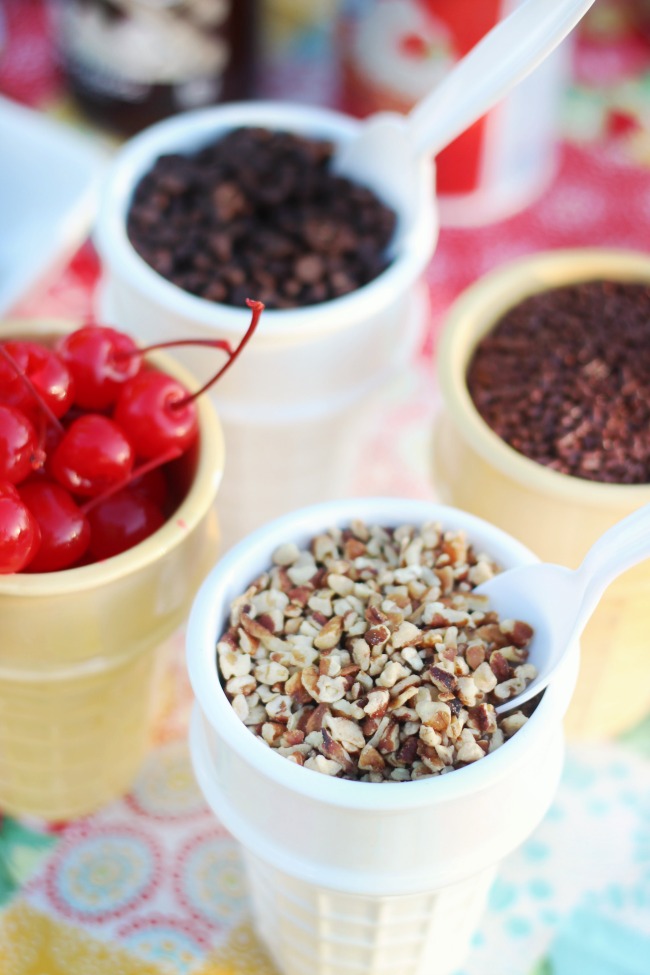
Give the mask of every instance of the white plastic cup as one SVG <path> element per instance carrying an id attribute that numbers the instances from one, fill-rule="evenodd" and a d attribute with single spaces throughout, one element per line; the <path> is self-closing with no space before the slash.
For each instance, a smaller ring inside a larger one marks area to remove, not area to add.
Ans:
<path id="1" fill-rule="evenodd" d="M 341 457 L 356 432 L 355 416 L 373 395 L 409 362 L 426 323 L 428 295 L 422 276 L 434 250 L 438 229 L 432 162 L 423 160 L 418 173 L 419 207 L 390 266 L 373 281 L 350 294 L 306 308 L 264 311 L 259 329 L 236 364 L 214 388 L 212 395 L 222 421 L 226 443 L 226 469 L 220 492 L 219 509 L 226 547 L 266 520 L 297 507 L 340 494 Z M 159 275 L 134 251 L 126 232 L 126 219 L 135 186 L 163 152 L 190 153 L 237 126 L 259 126 L 342 142 L 352 137 L 361 123 L 338 112 L 287 103 L 251 102 L 192 112 L 159 123 L 129 141 L 117 155 L 103 189 L 95 239 L 104 269 L 100 311 L 103 319 L 136 335 L 142 343 L 184 338 L 225 338 L 236 344 L 251 319 L 248 310 L 207 301 L 184 291 Z M 222 360 L 200 348 L 173 352 L 202 381 L 208 380 Z"/>
<path id="2" fill-rule="evenodd" d="M 191 724 L 190 745 L 195 772 L 207 801 L 224 826 L 243 844 L 256 928 L 283 975 L 437 975 L 447 975 L 461 963 L 484 908 L 486 895 L 499 862 L 530 835 L 549 807 L 558 784 L 563 758 L 562 720 L 575 685 L 579 652 L 576 643 L 527 723 L 499 749 L 474 764 L 445 775 L 406 783 L 366 783 L 332 778 L 287 761 L 254 736 L 234 713 L 218 679 L 215 644 L 227 626 L 230 604 L 270 563 L 274 547 L 291 539 L 300 546 L 329 526 L 345 526 L 355 517 L 384 527 L 438 521 L 449 529 L 464 529 L 477 550 L 487 552 L 504 568 L 537 560 L 533 554 L 515 539 L 481 519 L 454 508 L 411 500 L 358 498 L 308 507 L 263 526 L 235 547 L 211 570 L 194 602 L 187 632 L 187 661 L 196 702 Z"/>

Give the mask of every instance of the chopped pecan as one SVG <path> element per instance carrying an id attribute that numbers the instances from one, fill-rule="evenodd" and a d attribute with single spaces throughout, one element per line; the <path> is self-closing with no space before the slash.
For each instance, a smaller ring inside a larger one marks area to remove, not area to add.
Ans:
<path id="1" fill-rule="evenodd" d="M 365 737 L 358 723 L 347 718 L 330 716 L 327 720 L 327 728 L 332 737 L 343 745 L 347 751 L 360 751 L 365 745 Z"/>
<path id="2" fill-rule="evenodd" d="M 317 682 L 317 700 L 324 703 L 332 703 L 344 697 L 346 689 L 345 679 L 339 676 L 335 677 L 330 677 L 326 675 L 319 675 Z"/>
<path id="3" fill-rule="evenodd" d="M 365 618 L 371 627 L 386 623 L 388 618 L 386 614 L 380 610 L 377 606 L 370 604 L 365 611 Z"/>
<path id="4" fill-rule="evenodd" d="M 512 676 L 513 672 L 510 666 L 501 652 L 497 650 L 491 653 L 489 663 L 491 668 L 499 683 L 508 679 Z"/>
<path id="5" fill-rule="evenodd" d="M 399 681 L 410 675 L 410 671 L 398 660 L 389 660 L 383 668 L 381 673 L 376 680 L 376 685 L 380 687 L 391 688 Z"/>
<path id="6" fill-rule="evenodd" d="M 317 731 L 321 731 L 323 724 L 330 714 L 330 710 L 328 706 L 324 704 L 320 704 L 311 712 L 303 730 L 307 734 Z"/>
<path id="7" fill-rule="evenodd" d="M 422 635 L 422 631 L 411 622 L 405 621 L 400 624 L 398 628 L 391 636 L 391 643 L 393 647 L 398 648 L 406 647 L 418 643 Z"/>
<path id="8" fill-rule="evenodd" d="M 322 753 L 328 758 L 338 763 L 345 772 L 352 772 L 356 768 L 355 763 L 341 743 L 333 739 L 326 728 L 322 728 L 323 742 L 321 747 Z"/>
<path id="9" fill-rule="evenodd" d="M 311 696 L 308 692 L 303 684 L 301 671 L 295 671 L 285 683 L 285 693 L 289 695 L 296 704 L 302 705 L 307 703 L 311 700 Z"/>
<path id="10" fill-rule="evenodd" d="M 434 665 L 427 670 L 433 682 L 439 690 L 454 693 L 457 687 L 457 681 L 455 676 L 447 671 L 435 665 Z"/>
<path id="11" fill-rule="evenodd" d="M 468 644 L 465 654 L 465 659 L 472 670 L 476 670 L 485 660 L 485 646 L 481 643 L 475 643 L 473 642 Z"/>
<path id="12" fill-rule="evenodd" d="M 505 646 L 510 642 L 508 638 L 501 630 L 498 623 L 493 622 L 484 624 L 476 628 L 474 635 L 488 646 L 489 649 L 499 649 Z"/>
<path id="13" fill-rule="evenodd" d="M 358 763 L 359 769 L 366 771 L 380 771 L 384 769 L 386 763 L 384 759 L 378 751 L 368 743 L 360 753 Z"/>
<path id="14" fill-rule="evenodd" d="M 364 639 L 369 646 L 377 646 L 386 643 L 390 637 L 390 630 L 384 623 L 367 629 L 364 635 Z"/>
<path id="15" fill-rule="evenodd" d="M 370 717 L 379 718 L 383 717 L 387 711 L 390 699 L 390 693 L 388 689 L 384 688 L 379 688 L 368 693 L 368 700 L 363 709 Z"/>
<path id="16" fill-rule="evenodd" d="M 496 714 L 492 705 L 483 703 L 469 709 L 468 726 L 477 728 L 482 733 L 493 733 L 496 729 L 497 725 L 496 720 Z"/>
<path id="17" fill-rule="evenodd" d="M 399 745 L 399 727 L 398 723 L 394 721 L 390 721 L 387 726 L 376 745 L 379 752 L 385 754 L 395 752 Z"/>
<path id="18" fill-rule="evenodd" d="M 403 741 L 395 754 L 395 759 L 400 763 L 404 765 L 411 765 L 415 759 L 417 754 L 418 738 L 414 735 L 409 736 Z"/>
<path id="19" fill-rule="evenodd" d="M 533 631 L 529 624 L 522 621 L 509 619 L 501 622 L 500 629 L 517 648 L 524 648 L 529 644 L 533 635 Z"/>
<path id="20" fill-rule="evenodd" d="M 314 646 L 320 650 L 331 650 L 337 645 L 341 637 L 343 630 L 343 620 L 338 616 L 333 616 L 326 621 L 317 637 L 314 640 Z"/>
<path id="21" fill-rule="evenodd" d="M 240 618 L 240 625 L 248 634 L 258 640 L 266 639 L 273 630 L 272 625 L 270 629 L 255 619 L 251 617 L 243 611 Z"/>
<path id="22" fill-rule="evenodd" d="M 352 561 L 359 557 L 364 555 L 366 551 L 366 547 L 364 543 L 358 539 L 350 536 L 344 543 L 343 548 L 343 555 L 346 560 Z"/>
<path id="23" fill-rule="evenodd" d="M 437 746 L 433 746 L 420 739 L 417 745 L 417 753 L 421 760 L 429 769 L 435 773 L 439 772 L 443 768 L 445 764 L 437 752 Z"/>
<path id="24" fill-rule="evenodd" d="M 313 593 L 313 587 L 304 585 L 303 586 L 295 587 L 289 590 L 288 594 L 291 602 L 300 606 L 303 607 L 307 605 L 309 599 Z"/>

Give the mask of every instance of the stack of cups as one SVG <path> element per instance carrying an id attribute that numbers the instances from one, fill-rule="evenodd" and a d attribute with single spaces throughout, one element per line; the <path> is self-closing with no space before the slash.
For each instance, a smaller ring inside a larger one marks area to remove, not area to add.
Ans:
<path id="1" fill-rule="evenodd" d="M 304 308 L 265 311 L 257 332 L 236 365 L 215 387 L 212 395 L 222 421 L 226 442 L 226 471 L 220 491 L 219 509 L 225 548 L 273 516 L 342 493 L 346 447 L 353 445 L 356 424 L 375 392 L 383 388 L 410 360 L 427 320 L 428 296 L 422 276 L 434 249 L 437 230 L 432 164 L 423 160 L 418 172 L 415 190 L 418 203 L 411 216 L 398 212 L 400 249 L 387 269 L 374 280 L 347 295 Z M 341 143 L 355 136 L 360 123 L 333 111 L 282 103 L 264 102 L 237 104 L 190 113 L 159 123 L 130 141 L 118 155 L 105 186 L 95 238 L 105 268 L 100 311 L 104 320 L 136 335 L 145 343 L 186 338 L 222 338 L 236 344 L 246 330 L 250 317 L 247 310 L 205 300 L 188 293 L 159 275 L 139 256 L 128 239 L 126 223 L 134 188 L 160 155 L 173 152 L 190 153 L 240 126 L 258 126 Z M 214 374 L 214 361 L 205 351 L 188 348 L 173 352 L 203 382 Z"/>
<path id="2" fill-rule="evenodd" d="M 480 919 L 489 887 L 500 861 L 528 837 L 546 812 L 557 786 L 563 759 L 562 720 L 576 681 L 579 648 L 575 644 L 527 723 L 503 746 L 479 761 L 451 773 L 404 783 L 372 783 L 332 778 L 290 762 L 253 735 L 236 715 L 221 686 L 215 659 L 215 644 L 227 627 L 231 601 L 270 565 L 274 548 L 291 540 L 301 547 L 327 527 L 349 525 L 353 519 L 386 526 L 440 521 L 444 527 L 465 530 L 471 542 L 506 568 L 536 560 L 527 548 L 494 526 L 456 509 L 421 502 L 392 499 L 358 499 L 312 506 L 264 526 L 231 550 L 208 575 L 193 606 L 187 636 L 188 667 L 197 702 L 191 725 L 191 753 L 198 781 L 214 813 L 242 844 L 257 929 L 283 975 L 448 975 L 462 962 Z"/>

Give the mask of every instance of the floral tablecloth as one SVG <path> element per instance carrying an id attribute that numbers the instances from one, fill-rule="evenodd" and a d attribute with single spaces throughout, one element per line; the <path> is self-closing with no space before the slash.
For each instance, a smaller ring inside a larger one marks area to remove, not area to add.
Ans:
<path id="1" fill-rule="evenodd" d="M 171 650 L 168 706 L 156 729 L 154 745 L 130 794 L 90 818 L 53 825 L 4 817 L 0 830 L 0 971 L 5 975 L 270 975 L 273 970 L 252 932 L 243 877 L 236 846 L 205 806 L 191 772 L 185 737 L 191 697 L 184 673 L 181 633 Z M 562 162 L 553 184 L 534 205 L 508 221 L 472 230 L 444 230 L 428 273 L 432 314 L 410 373 L 394 385 L 368 421 L 348 487 L 351 494 L 388 494 L 432 498 L 429 439 L 438 403 L 431 364 L 441 321 L 451 302 L 465 286 L 493 267 L 524 253 L 566 246 L 601 245 L 650 250 L 650 36 L 639 4 L 600 0 L 581 28 L 571 84 L 564 102 Z M 563 779 L 554 805 L 531 839 L 504 862 L 490 896 L 488 910 L 460 975 L 642 975 L 650 973 L 650 722 L 608 743 L 569 743 Z M 73 117 L 52 59 L 41 3 L 36 0 L 3 0 L 8 42 L 0 66 L 0 93 L 68 119 Z M 54 315 L 79 320 L 93 311 L 99 268 L 93 248 L 86 242 L 61 275 L 25 296 L 14 310 L 15 316 Z M 289 70 L 293 88 L 316 100 L 324 79 L 314 55 L 313 21 L 309 31 L 285 34 L 273 93 L 282 94 Z"/>

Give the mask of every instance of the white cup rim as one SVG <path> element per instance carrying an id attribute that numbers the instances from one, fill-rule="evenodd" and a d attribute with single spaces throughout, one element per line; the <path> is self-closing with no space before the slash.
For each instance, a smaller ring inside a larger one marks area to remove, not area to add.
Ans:
<path id="1" fill-rule="evenodd" d="M 207 108 L 180 114 L 153 125 L 132 138 L 117 152 L 103 185 L 93 238 L 105 266 L 112 267 L 136 290 L 155 304 L 204 327 L 235 336 L 244 333 L 250 318 L 250 311 L 210 301 L 191 294 L 161 276 L 141 258 L 128 239 L 125 220 L 134 187 L 161 153 L 198 147 L 217 132 L 241 125 L 265 125 L 343 140 L 352 136 L 361 125 L 361 121 L 334 110 L 279 101 L 250 101 Z M 423 199 L 430 195 L 432 207 L 418 206 L 417 219 L 404 235 L 400 253 L 376 279 L 346 295 L 304 308 L 265 310 L 255 340 L 298 340 L 301 336 L 331 332 L 367 318 L 385 306 L 421 273 L 433 253 L 437 231 L 434 195 L 434 169 L 432 160 L 425 158 L 419 164 L 418 178 Z"/>
<path id="2" fill-rule="evenodd" d="M 525 761 L 531 739 L 548 733 L 550 723 L 559 727 L 570 696 L 559 682 L 550 684 L 529 721 L 499 749 L 477 762 L 447 774 L 407 783 L 368 783 L 332 778 L 299 766 L 279 755 L 255 737 L 236 715 L 221 686 L 216 665 L 216 642 L 223 631 L 230 600 L 241 593 L 255 576 L 271 563 L 271 553 L 276 546 L 291 539 L 300 543 L 330 525 L 344 525 L 359 517 L 370 523 L 393 525 L 404 523 L 421 524 L 430 520 L 439 521 L 448 529 L 464 529 L 477 546 L 508 566 L 538 561 L 537 557 L 518 540 L 478 517 L 452 507 L 426 501 L 376 497 L 348 499 L 312 505 L 269 522 L 232 548 L 210 571 L 196 597 L 190 615 L 186 638 L 187 662 L 191 683 L 205 720 L 218 731 L 218 735 L 237 756 L 262 775 L 303 796 L 338 807 L 373 810 L 420 807 L 434 801 L 443 803 L 482 789 L 510 772 L 513 766 Z"/>

